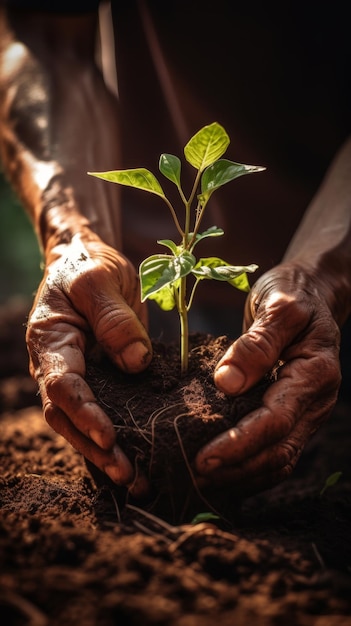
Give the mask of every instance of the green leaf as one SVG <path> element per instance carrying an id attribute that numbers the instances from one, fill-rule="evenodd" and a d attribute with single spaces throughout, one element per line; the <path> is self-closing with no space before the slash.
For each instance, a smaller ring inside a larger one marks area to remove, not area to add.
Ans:
<path id="1" fill-rule="evenodd" d="M 190 523 L 194 525 L 212 520 L 216 520 L 221 518 L 219 516 L 210 512 L 203 512 L 198 514 L 192 519 Z"/>
<path id="2" fill-rule="evenodd" d="M 144 168 L 138 168 L 134 169 L 100 172 L 88 172 L 89 175 L 126 186 L 132 187 L 153 193 L 164 198 L 165 195 L 156 177 L 148 170 Z"/>
<path id="3" fill-rule="evenodd" d="M 193 248 L 197 243 L 203 239 L 208 237 L 212 237 L 224 235 L 224 233 L 223 229 L 219 228 L 216 226 L 212 226 L 202 233 L 198 233 L 195 238 L 195 242 L 192 247 Z M 191 240 L 192 234 L 193 233 L 189 233 L 189 240 Z"/>
<path id="4" fill-rule="evenodd" d="M 237 178 L 247 174 L 264 171 L 266 168 L 259 166 L 247 165 L 234 162 L 224 159 L 220 159 L 205 169 L 201 179 L 201 193 L 198 197 L 201 204 L 203 205 L 209 198 L 214 191 L 225 184 Z"/>
<path id="5" fill-rule="evenodd" d="M 171 285 L 181 278 L 191 273 L 196 261 L 195 257 L 188 251 L 183 251 L 178 256 L 164 255 L 153 255 L 144 260 L 140 265 L 139 270 L 141 289 L 141 298 L 143 302 L 152 295 L 167 285 Z"/>
<path id="6" fill-rule="evenodd" d="M 229 137 L 223 127 L 216 122 L 204 127 L 193 136 L 186 145 L 184 149 L 184 153 L 187 161 L 198 170 L 202 171 L 222 156 L 226 150 L 230 142 Z"/>
<path id="7" fill-rule="evenodd" d="M 250 291 L 250 284 L 248 280 L 247 273 L 245 272 L 230 280 L 229 279 L 228 283 L 239 290 L 244 292 L 247 293 Z"/>
<path id="8" fill-rule="evenodd" d="M 164 240 L 158 240 L 157 242 L 158 244 L 163 245 L 167 247 L 172 251 L 175 256 L 179 254 L 180 250 L 180 249 L 172 240 L 166 239 L 162 239 Z"/>
<path id="9" fill-rule="evenodd" d="M 156 301 L 156 302 L 161 309 L 165 311 L 169 311 L 173 310 L 176 305 L 174 294 L 174 288 L 168 285 L 167 285 L 162 288 L 156 292 L 148 296 L 148 299 Z M 173 284 L 176 286 L 178 281 Z"/>
<path id="10" fill-rule="evenodd" d="M 247 292 L 251 289 L 246 274 L 254 272 L 258 266 L 254 264 L 252 264 L 245 266 L 233 266 L 219 258 L 215 257 L 211 257 L 207 258 L 201 258 L 197 263 L 191 272 L 196 276 L 197 279 L 212 279 L 227 282 L 240 290 Z"/>
<path id="11" fill-rule="evenodd" d="M 324 485 L 320 493 L 320 496 L 322 496 L 326 490 L 330 487 L 334 486 L 339 480 L 342 475 L 342 471 L 338 471 L 333 473 L 326 479 L 326 480 Z"/>
<path id="12" fill-rule="evenodd" d="M 170 154 L 161 154 L 159 162 L 159 169 L 162 174 L 172 182 L 175 183 L 179 190 L 180 186 L 181 162 L 178 157 Z"/>

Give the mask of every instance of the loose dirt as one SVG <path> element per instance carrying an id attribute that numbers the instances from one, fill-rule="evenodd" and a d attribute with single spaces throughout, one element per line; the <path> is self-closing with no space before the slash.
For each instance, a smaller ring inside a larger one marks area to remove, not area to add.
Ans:
<path id="1" fill-rule="evenodd" d="M 182 524 L 175 524 L 129 502 L 121 509 L 115 495 L 106 484 L 98 488 L 94 483 L 83 458 L 45 424 L 40 407 L 35 386 L 26 374 L 27 358 L 24 343 L 24 309 L 12 310 L 0 314 L 0 401 L 0 463 L 0 611 L 2 622 L 9 626 L 114 626 L 212 626 L 216 623 L 226 626 L 349 626 L 351 622 L 351 472 L 350 464 L 351 432 L 350 405 L 339 402 L 332 417 L 316 434 L 306 448 L 292 477 L 278 487 L 245 501 L 230 525 L 204 523 L 192 526 L 187 518 Z M 320 496 L 325 479 L 335 471 L 343 471 L 340 481 Z"/>

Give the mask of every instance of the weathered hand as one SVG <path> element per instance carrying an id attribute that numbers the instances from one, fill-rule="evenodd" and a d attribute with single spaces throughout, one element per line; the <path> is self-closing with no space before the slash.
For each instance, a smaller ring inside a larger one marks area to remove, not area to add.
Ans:
<path id="1" fill-rule="evenodd" d="M 124 256 L 105 244 L 94 234 L 84 240 L 76 234 L 70 244 L 62 244 L 53 249 L 48 259 L 44 278 L 39 288 L 29 319 L 27 335 L 31 374 L 38 381 L 46 419 L 50 426 L 70 442 L 72 446 L 117 483 L 127 485 L 132 484 L 135 477 L 132 465 L 116 443 L 114 429 L 110 420 L 98 405 L 92 392 L 85 381 L 85 355 L 89 345 L 98 342 L 116 365 L 126 371 L 137 372 L 145 368 L 151 359 L 151 345 L 144 323 L 146 323 L 145 311 L 140 302 L 138 280 L 134 269 Z M 143 487 L 135 485 L 134 493 Z"/>
<path id="2" fill-rule="evenodd" d="M 215 374 L 215 383 L 225 394 L 238 395 L 246 391 L 256 383 L 281 360 L 282 364 L 277 373 L 277 379 L 264 394 L 262 406 L 242 419 L 235 427 L 225 432 L 209 443 L 198 453 L 195 464 L 199 485 L 232 485 L 234 489 L 245 496 L 277 484 L 291 473 L 309 437 L 329 415 L 336 401 L 340 380 L 339 347 L 339 330 L 326 303 L 318 278 L 291 263 L 278 266 L 261 277 L 252 289 L 247 301 L 244 325 L 244 334 L 234 342 L 218 364 Z"/>

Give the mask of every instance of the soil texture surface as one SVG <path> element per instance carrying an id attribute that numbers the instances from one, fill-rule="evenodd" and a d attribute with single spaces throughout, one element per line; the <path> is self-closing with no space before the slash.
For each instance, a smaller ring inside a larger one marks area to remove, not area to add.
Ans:
<path id="1" fill-rule="evenodd" d="M 0 600 L 1 623 L 7 626 L 212 626 L 217 623 L 223 626 L 351 626 L 351 406 L 340 401 L 329 421 L 316 433 L 305 450 L 293 475 L 283 484 L 243 502 L 229 520 L 214 520 L 192 524 L 189 510 L 180 524 L 128 499 L 121 508 L 117 495 L 107 483 L 97 486 L 81 456 L 47 425 L 43 417 L 35 385 L 28 376 L 24 331 L 26 312 L 21 305 L 12 306 L 0 311 Z M 338 482 L 322 492 L 326 479 L 336 472 L 342 472 Z M 204 503 L 199 502 L 198 513 L 206 511 Z M 135 398 L 128 407 L 135 409 Z"/>

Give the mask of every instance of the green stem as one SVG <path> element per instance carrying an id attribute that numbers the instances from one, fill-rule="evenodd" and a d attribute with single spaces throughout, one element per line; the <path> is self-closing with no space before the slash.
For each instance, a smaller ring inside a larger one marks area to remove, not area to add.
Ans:
<path id="1" fill-rule="evenodd" d="M 189 198 L 185 205 L 186 213 L 185 222 L 184 235 L 183 244 L 185 249 L 189 249 L 188 244 L 188 237 L 190 229 L 190 224 L 191 206 L 200 181 L 201 175 L 201 169 L 197 173 L 191 193 Z"/>
<path id="2" fill-rule="evenodd" d="M 196 289 L 200 281 L 200 279 L 196 279 L 196 280 L 192 288 L 189 300 L 187 306 L 187 310 L 188 312 L 191 308 Z"/>
<path id="3" fill-rule="evenodd" d="M 186 374 L 188 370 L 188 350 L 189 352 L 188 343 L 188 309 L 186 305 L 186 277 L 180 278 L 179 294 L 178 305 L 178 309 L 180 320 L 180 329 L 181 333 L 180 340 L 181 364 L 181 374 L 182 376 Z"/>
<path id="4" fill-rule="evenodd" d="M 190 207 L 192 203 L 199 184 L 201 178 L 202 170 L 198 170 L 190 196 L 188 202 L 189 207 Z"/>
<path id="5" fill-rule="evenodd" d="M 207 202 L 206 202 L 202 205 L 201 210 L 197 212 L 198 216 L 196 220 L 191 241 L 189 243 L 189 250 L 191 251 L 196 239 L 196 236 L 198 232 L 200 225 L 201 221 L 203 217 Z"/>
<path id="6" fill-rule="evenodd" d="M 171 203 L 166 196 L 162 196 L 162 198 L 166 203 L 170 210 L 176 227 L 181 237 L 184 238 L 184 233 L 180 225 L 175 211 L 174 208 Z"/>

